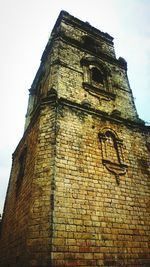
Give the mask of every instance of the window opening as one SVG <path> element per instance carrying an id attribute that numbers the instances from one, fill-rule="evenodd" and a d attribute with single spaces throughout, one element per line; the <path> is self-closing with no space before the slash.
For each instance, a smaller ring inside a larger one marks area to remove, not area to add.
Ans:
<path id="1" fill-rule="evenodd" d="M 92 48 L 93 50 L 95 47 L 95 43 L 93 39 L 91 37 L 87 36 L 83 36 L 83 41 L 85 48 L 90 49 Z"/>
<path id="2" fill-rule="evenodd" d="M 91 70 L 91 78 L 94 82 L 103 84 L 103 76 L 99 69 L 95 67 L 94 66 Z"/>

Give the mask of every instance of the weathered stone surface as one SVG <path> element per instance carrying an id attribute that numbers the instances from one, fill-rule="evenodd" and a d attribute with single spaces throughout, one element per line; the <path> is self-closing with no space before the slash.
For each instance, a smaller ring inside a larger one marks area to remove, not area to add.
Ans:
<path id="1" fill-rule="evenodd" d="M 0 266 L 21 267 L 34 266 L 38 267 L 51 266 L 55 267 L 80 266 L 138 266 L 150 266 L 150 247 L 149 243 L 150 217 L 150 193 L 149 180 L 150 176 L 149 157 L 150 129 L 138 118 L 131 90 L 128 82 L 126 62 L 122 59 L 116 60 L 113 46 L 112 37 L 71 16 L 67 12 L 62 12 L 53 30 L 52 37 L 43 53 L 41 65 L 31 88 L 30 93 L 25 132 L 13 156 L 13 161 L 1 228 L 0 251 Z M 102 76 L 102 81 L 95 78 L 93 73 L 97 67 Z M 26 157 L 22 157 L 25 148 L 27 152 Z"/>

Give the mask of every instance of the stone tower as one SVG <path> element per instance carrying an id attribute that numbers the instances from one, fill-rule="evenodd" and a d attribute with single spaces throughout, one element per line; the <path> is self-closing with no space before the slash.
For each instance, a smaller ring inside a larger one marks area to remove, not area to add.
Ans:
<path id="1" fill-rule="evenodd" d="M 150 266 L 150 170 L 149 166 L 150 146 L 150 128 L 138 117 L 127 75 L 127 62 L 122 58 L 116 59 L 113 44 L 113 39 L 110 35 L 92 27 L 89 23 L 85 23 L 62 11 L 58 18 L 41 59 L 41 64 L 31 87 L 24 134 L 13 155 L 12 167 L 1 226 L 0 251 L 0 267 L 41 267 L 114 266 L 146 266 Z"/>

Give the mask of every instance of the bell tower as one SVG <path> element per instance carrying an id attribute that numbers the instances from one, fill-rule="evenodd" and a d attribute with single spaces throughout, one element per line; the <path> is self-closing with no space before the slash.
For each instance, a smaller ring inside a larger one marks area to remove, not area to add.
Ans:
<path id="1" fill-rule="evenodd" d="M 24 134 L 13 154 L 12 166 L 1 225 L 0 250 L 0 267 L 35 267 L 100 266 L 134 266 L 141 267 L 150 265 L 150 247 L 149 243 L 150 215 L 149 203 L 150 195 L 149 179 L 150 175 L 150 128 L 138 117 L 127 75 L 127 62 L 122 58 L 117 59 L 114 51 L 113 38 L 109 35 L 74 17 L 62 10 L 53 29 L 52 33 L 41 58 L 41 63 L 29 92 L 29 99 Z"/>

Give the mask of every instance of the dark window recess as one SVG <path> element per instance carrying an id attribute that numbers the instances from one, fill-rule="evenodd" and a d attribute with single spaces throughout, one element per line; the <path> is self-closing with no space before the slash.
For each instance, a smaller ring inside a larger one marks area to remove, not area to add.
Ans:
<path id="1" fill-rule="evenodd" d="M 91 77 L 94 82 L 103 84 L 103 76 L 99 69 L 98 69 L 94 67 L 94 68 L 91 69 Z"/>
<path id="2" fill-rule="evenodd" d="M 95 48 L 95 42 L 91 37 L 87 36 L 83 36 L 82 40 L 83 38 L 83 43 L 85 48 L 94 50 Z"/>
<path id="3" fill-rule="evenodd" d="M 25 170 L 26 158 L 27 152 L 27 148 L 24 148 L 24 149 L 21 154 L 19 158 L 19 170 L 16 183 L 16 191 L 17 195 L 20 190 L 21 185 L 23 180 Z"/>

